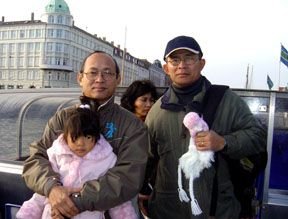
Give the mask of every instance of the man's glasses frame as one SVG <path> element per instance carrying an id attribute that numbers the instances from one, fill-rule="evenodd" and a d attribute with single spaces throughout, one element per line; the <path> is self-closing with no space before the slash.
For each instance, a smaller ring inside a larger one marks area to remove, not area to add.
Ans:
<path id="1" fill-rule="evenodd" d="M 91 81 L 96 80 L 101 74 L 101 77 L 105 80 L 111 80 L 115 77 L 116 73 L 111 71 L 112 70 L 107 69 L 103 70 L 95 70 L 87 72 L 81 72 L 86 75 L 87 79 Z"/>
<path id="2" fill-rule="evenodd" d="M 185 64 L 189 65 L 193 65 L 195 64 L 200 60 L 198 56 L 185 56 L 181 58 L 179 57 L 168 57 L 166 61 L 170 63 L 172 65 L 176 67 L 177 66 L 181 63 L 182 60 Z"/>

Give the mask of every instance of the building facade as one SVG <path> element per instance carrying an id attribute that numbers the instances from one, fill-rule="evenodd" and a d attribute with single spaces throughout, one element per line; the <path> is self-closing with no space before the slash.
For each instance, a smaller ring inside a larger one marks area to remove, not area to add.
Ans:
<path id="1" fill-rule="evenodd" d="M 119 65 L 121 72 L 122 79 L 121 86 L 127 86 L 133 81 L 139 79 L 150 79 L 158 86 L 165 86 L 167 82 L 166 76 L 161 67 L 161 63 L 157 59 L 154 63 L 150 63 L 146 60 L 136 58 L 127 52 L 125 48 L 121 49 L 119 45 L 115 46 L 113 42 L 106 41 L 105 37 L 101 38 L 87 32 L 75 26 L 74 21 L 67 4 L 64 0 L 52 0 L 46 5 L 45 10 L 40 20 L 34 20 L 34 13 L 31 14 L 31 20 L 6 22 L 4 16 L 0 22 L 0 89 L 42 88 L 56 87 L 54 88 L 78 87 L 76 75 L 79 70 L 83 60 L 86 55 L 95 50 L 101 50 L 106 52 L 113 56 Z"/>

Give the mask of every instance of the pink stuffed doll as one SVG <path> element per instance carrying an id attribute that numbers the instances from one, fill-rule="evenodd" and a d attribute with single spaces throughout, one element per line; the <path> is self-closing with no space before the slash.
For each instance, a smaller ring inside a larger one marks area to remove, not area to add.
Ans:
<path id="1" fill-rule="evenodd" d="M 184 118 L 183 123 L 190 133 L 190 139 L 188 151 L 180 157 L 179 161 L 178 172 L 178 185 L 179 197 L 181 201 L 189 202 L 191 200 L 191 207 L 193 215 L 198 215 L 202 213 L 202 211 L 194 195 L 193 188 L 193 180 L 198 177 L 204 168 L 209 168 L 214 160 L 214 153 L 211 151 L 198 151 L 195 144 L 195 137 L 197 133 L 201 131 L 205 131 L 209 130 L 207 123 L 195 112 L 189 112 Z M 186 178 L 189 179 L 189 191 L 190 199 L 188 197 L 186 193 L 182 187 L 182 179 L 181 170 L 183 171 Z"/>

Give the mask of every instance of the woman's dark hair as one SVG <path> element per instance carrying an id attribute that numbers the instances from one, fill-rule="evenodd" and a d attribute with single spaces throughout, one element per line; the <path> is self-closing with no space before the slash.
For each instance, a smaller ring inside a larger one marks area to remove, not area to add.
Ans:
<path id="1" fill-rule="evenodd" d="M 120 105 L 124 108 L 134 113 L 135 112 L 135 108 L 134 104 L 136 100 L 139 96 L 142 96 L 150 92 L 153 99 L 154 97 L 155 101 L 158 99 L 158 96 L 156 88 L 152 81 L 148 80 L 136 80 L 130 85 L 122 96 L 120 101 Z"/>
<path id="2" fill-rule="evenodd" d="M 80 73 L 83 73 L 84 71 L 85 66 L 86 62 L 86 61 L 91 55 L 99 53 L 101 54 L 105 54 L 112 58 L 113 61 L 115 65 L 116 77 L 118 77 L 120 73 L 120 69 L 118 64 L 116 60 L 109 54 L 103 51 L 97 50 L 95 51 L 94 51 L 89 54 L 85 57 L 83 61 L 80 69 Z"/>
<path id="3" fill-rule="evenodd" d="M 99 117 L 96 112 L 91 110 L 88 108 L 82 108 L 80 107 L 85 105 L 81 105 L 81 106 L 75 109 L 69 113 L 68 118 L 64 125 L 64 136 L 63 136 L 66 142 L 67 142 L 67 138 L 69 133 L 73 142 L 75 142 L 76 141 L 78 137 L 85 136 L 89 135 L 95 138 L 95 143 L 100 137 L 100 126 Z"/>

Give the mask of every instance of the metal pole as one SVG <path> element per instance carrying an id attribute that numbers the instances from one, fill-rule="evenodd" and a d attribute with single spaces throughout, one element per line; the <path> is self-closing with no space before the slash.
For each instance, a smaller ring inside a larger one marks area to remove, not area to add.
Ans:
<path id="1" fill-rule="evenodd" d="M 121 84 L 123 87 L 124 79 L 124 75 L 125 63 L 126 47 L 126 38 L 127 32 L 127 28 L 125 25 L 125 30 L 124 41 L 124 45 L 123 56 L 122 60 L 121 75 Z"/>

